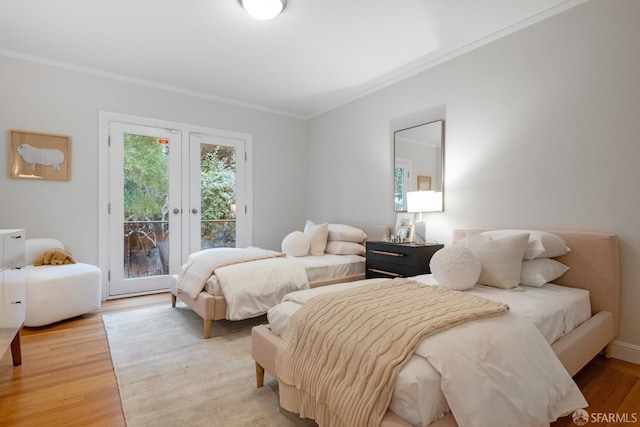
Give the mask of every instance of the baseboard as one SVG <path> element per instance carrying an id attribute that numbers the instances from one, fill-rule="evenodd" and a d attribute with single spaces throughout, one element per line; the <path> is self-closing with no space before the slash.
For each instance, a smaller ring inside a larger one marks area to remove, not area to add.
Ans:
<path id="1" fill-rule="evenodd" d="M 640 346 L 633 344 L 615 340 L 611 344 L 610 349 L 611 351 L 610 356 L 613 358 L 623 360 L 632 363 L 640 365 Z"/>

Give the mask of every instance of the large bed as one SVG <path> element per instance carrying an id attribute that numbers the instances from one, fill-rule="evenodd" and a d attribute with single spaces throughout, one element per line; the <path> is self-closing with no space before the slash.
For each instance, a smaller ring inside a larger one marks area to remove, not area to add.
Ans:
<path id="1" fill-rule="evenodd" d="M 321 255 L 310 255 L 302 257 L 278 257 L 234 265 L 224 268 L 238 270 L 250 275 L 262 276 L 277 271 L 288 274 L 294 268 L 303 269 L 305 273 L 304 279 L 308 284 L 309 289 L 337 283 L 361 280 L 365 278 L 365 257 L 353 254 L 338 255 L 329 253 Z M 176 307 L 178 299 L 186 304 L 203 319 L 203 338 L 209 338 L 211 329 L 211 322 L 217 320 L 228 319 L 229 306 L 223 291 L 215 280 L 208 280 L 204 288 L 194 296 L 179 291 L 179 275 L 173 275 L 171 281 L 170 290 L 172 307 Z M 382 240 L 388 236 L 389 230 L 387 226 L 374 224 L 355 224 L 352 226 L 363 231 L 366 236 L 367 240 Z M 285 294 L 277 280 L 268 284 L 278 288 L 280 293 Z"/>
<path id="2" fill-rule="evenodd" d="M 535 300 L 548 301 L 538 308 L 521 305 L 519 292 L 502 291 L 502 297 L 511 308 L 512 315 L 520 311 L 527 320 L 534 323 L 569 375 L 574 375 L 596 355 L 607 348 L 617 333 L 619 310 L 619 264 L 618 241 L 616 236 L 607 234 L 579 232 L 552 232 L 562 238 L 571 251 L 554 259 L 569 267 L 569 270 L 551 284 L 524 292 L 534 295 Z M 262 387 L 265 371 L 276 378 L 276 355 L 283 339 L 271 329 L 282 330 L 287 326 L 275 324 L 282 322 L 274 316 L 274 324 L 255 327 L 252 332 L 252 354 L 256 364 L 257 386 Z M 457 426 L 456 420 L 451 412 L 445 411 L 445 415 L 427 423 L 424 417 L 418 422 L 401 410 L 388 409 L 382 420 L 382 426 L 407 426 L 414 425 Z M 487 230 L 454 230 L 453 243 L 470 236 Z M 500 295 L 499 291 L 482 287 L 474 287 L 473 292 L 489 298 L 492 293 Z M 552 304 L 562 306 L 560 313 L 545 315 Z M 404 400 L 405 406 L 421 399 L 409 397 Z M 563 323 L 559 326 L 548 320 L 554 317 L 560 318 Z M 357 282 L 336 287 L 359 286 Z M 427 283 L 434 278 L 427 277 L 420 280 Z M 393 398 L 389 408 L 395 407 Z M 408 408 L 419 412 L 418 408 Z M 282 304 L 293 304 L 289 301 Z M 273 310 L 280 310 L 279 306 Z"/>

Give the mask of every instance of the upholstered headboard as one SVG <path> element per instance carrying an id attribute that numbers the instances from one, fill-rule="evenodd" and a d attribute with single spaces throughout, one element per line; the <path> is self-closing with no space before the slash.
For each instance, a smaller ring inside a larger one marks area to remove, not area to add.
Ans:
<path id="1" fill-rule="evenodd" d="M 387 225 L 371 224 L 353 224 L 353 226 L 359 228 L 363 230 L 367 236 L 367 241 L 381 241 L 390 236 L 390 229 Z"/>
<path id="2" fill-rule="evenodd" d="M 554 258 L 571 268 L 564 275 L 554 281 L 555 284 L 589 290 L 591 300 L 592 312 L 608 311 L 613 314 L 615 329 L 617 334 L 619 324 L 620 304 L 620 270 L 619 247 L 617 235 L 587 232 L 555 231 L 543 230 L 556 234 L 564 239 L 571 251 L 563 256 Z M 470 234 L 479 233 L 490 229 L 460 229 L 453 232 L 453 244 Z"/>

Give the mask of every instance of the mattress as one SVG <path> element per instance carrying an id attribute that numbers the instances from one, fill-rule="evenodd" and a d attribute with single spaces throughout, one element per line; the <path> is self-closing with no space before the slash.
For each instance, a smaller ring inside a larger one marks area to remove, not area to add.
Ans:
<path id="1" fill-rule="evenodd" d="M 523 287 L 512 290 L 505 290 L 477 285 L 466 292 L 509 304 L 511 313 L 532 322 L 550 344 L 572 330 L 590 317 L 591 310 L 588 291 L 551 284 L 547 284 L 540 288 Z M 414 426 L 427 426 L 449 411 L 447 402 L 440 388 L 441 376 L 426 359 L 415 354 L 399 373 L 389 409 Z M 388 279 L 371 279 L 295 292 L 287 295 L 282 303 L 270 309 L 267 314 L 271 330 L 278 335 L 284 334 L 290 319 L 301 306 L 297 301 L 301 297 L 366 285 Z M 437 284 L 431 274 L 413 277 L 417 281 L 430 285 Z"/>
<path id="2" fill-rule="evenodd" d="M 477 285 L 465 292 L 468 292 L 492 300 L 509 304 L 510 311 L 528 320 L 535 325 L 547 341 L 551 344 L 570 332 L 585 321 L 591 317 L 590 295 L 587 290 L 565 287 L 549 283 L 539 288 L 533 287 L 521 286 L 513 290 L 507 290 L 481 285 Z M 431 274 L 413 277 L 419 282 L 431 285 L 438 284 Z"/>
<path id="3" fill-rule="evenodd" d="M 573 330 L 591 316 L 590 297 L 588 291 L 581 289 L 565 287 L 549 283 L 539 288 L 531 287 L 520 287 L 515 290 L 506 290 L 479 285 L 475 286 L 467 292 L 496 301 L 505 303 L 509 305 L 510 311 L 532 322 L 550 344 Z M 273 332 L 281 336 L 286 329 L 290 318 L 300 306 L 296 301 L 296 291 L 286 297 L 284 302 L 269 310 L 268 315 L 269 324 Z M 297 292 L 308 292 L 314 295 L 375 283 L 386 279 L 369 279 Z M 416 281 L 429 285 L 438 284 L 431 274 L 412 277 Z"/>
<path id="4" fill-rule="evenodd" d="M 309 282 L 319 281 L 351 276 L 365 273 L 365 258 L 358 255 L 343 255 L 326 254 L 319 256 L 306 256 L 295 259 L 303 263 L 308 276 Z"/>
<path id="5" fill-rule="evenodd" d="M 325 254 L 320 256 L 290 257 L 288 258 L 297 260 L 303 264 L 310 282 L 346 277 L 365 273 L 365 258 L 358 255 L 341 255 Z M 204 290 L 208 293 L 215 296 L 224 296 L 219 283 L 214 274 L 205 284 Z"/>

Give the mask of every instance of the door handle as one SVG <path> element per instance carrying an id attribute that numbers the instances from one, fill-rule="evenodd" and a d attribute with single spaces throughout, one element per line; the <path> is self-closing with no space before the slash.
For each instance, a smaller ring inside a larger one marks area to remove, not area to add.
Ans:
<path id="1" fill-rule="evenodd" d="M 194 214 L 197 214 L 198 212 L 199 211 L 195 208 L 194 208 L 190 211 Z"/>
<path id="2" fill-rule="evenodd" d="M 176 208 L 174 208 L 173 211 L 174 214 L 178 214 L 180 213 L 180 209 Z"/>

